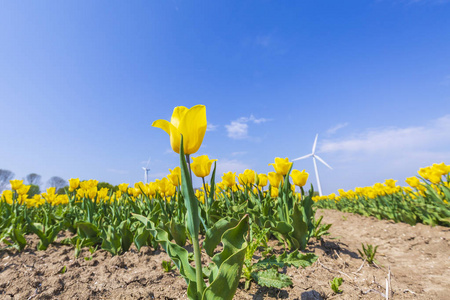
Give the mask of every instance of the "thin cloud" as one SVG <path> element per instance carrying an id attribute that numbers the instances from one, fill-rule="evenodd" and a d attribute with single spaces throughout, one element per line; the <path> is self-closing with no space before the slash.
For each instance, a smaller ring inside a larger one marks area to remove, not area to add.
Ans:
<path id="1" fill-rule="evenodd" d="M 320 152 L 346 152 L 351 153 L 360 152 L 369 153 L 392 152 L 396 150 L 406 150 L 415 151 L 419 149 L 427 149 L 440 146 L 450 140 L 450 114 L 430 122 L 429 124 L 422 126 L 399 128 L 389 128 L 373 129 L 349 138 L 338 141 L 324 141 L 320 148 Z"/>
<path id="2" fill-rule="evenodd" d="M 206 131 L 216 131 L 219 126 L 220 125 L 215 125 L 211 123 L 207 123 L 207 127 Z"/>
<path id="3" fill-rule="evenodd" d="M 344 123 L 340 123 L 336 125 L 333 127 L 330 128 L 325 132 L 329 135 L 331 135 L 335 134 L 338 130 L 348 126 L 348 123 L 346 122 Z"/>
<path id="4" fill-rule="evenodd" d="M 220 181 L 219 178 L 224 174 L 222 173 L 231 172 L 236 172 L 236 174 L 242 173 L 246 169 L 251 169 L 250 165 L 244 162 L 234 159 L 228 160 L 230 159 L 219 159 L 217 163 L 217 176 L 216 181 Z"/>
<path id="5" fill-rule="evenodd" d="M 239 151 L 235 152 L 233 152 L 232 151 L 231 156 L 241 156 L 247 154 L 247 152 L 245 151 Z"/>
<path id="6" fill-rule="evenodd" d="M 257 118 L 252 115 L 249 116 L 251 117 L 242 117 L 236 120 L 232 121 L 229 125 L 225 125 L 227 132 L 228 137 L 232 138 L 233 139 L 245 139 L 249 137 L 248 135 L 248 131 L 249 127 L 248 123 L 260 124 L 263 123 L 270 121 L 270 119 L 262 118 Z"/>
<path id="7" fill-rule="evenodd" d="M 118 174 L 127 174 L 130 172 L 126 170 L 122 170 L 110 168 L 106 170 L 108 172 Z"/>

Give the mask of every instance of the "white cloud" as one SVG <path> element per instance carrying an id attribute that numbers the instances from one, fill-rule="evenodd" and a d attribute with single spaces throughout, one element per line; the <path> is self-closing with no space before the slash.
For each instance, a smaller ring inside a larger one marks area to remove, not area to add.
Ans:
<path id="1" fill-rule="evenodd" d="M 400 185 L 406 185 L 403 180 L 408 177 L 416 175 L 419 168 L 428 166 L 434 163 L 450 163 L 450 114 L 428 122 L 422 125 L 403 127 L 386 127 L 374 129 L 368 129 L 352 136 L 325 140 L 318 144 L 319 155 L 328 163 L 333 166 L 333 170 L 328 170 L 320 164 L 318 166 L 321 177 L 322 187 L 325 193 L 336 192 L 339 188 L 352 189 L 357 186 L 370 186 L 377 182 L 382 182 L 386 179 L 391 178 L 398 180 Z M 309 164 L 309 172 L 313 172 L 312 163 L 303 162 L 307 169 Z"/>
<path id="2" fill-rule="evenodd" d="M 110 168 L 106 170 L 108 172 L 118 174 L 128 174 L 128 171 L 126 170 L 121 170 Z"/>
<path id="3" fill-rule="evenodd" d="M 230 125 L 225 125 L 226 129 L 228 133 L 228 137 L 232 138 L 233 139 L 243 139 L 248 137 L 248 124 L 237 121 L 232 121 Z"/>
<path id="4" fill-rule="evenodd" d="M 247 163 L 234 159 L 228 160 L 230 159 L 220 159 L 217 161 L 216 180 L 217 182 L 221 181 L 220 177 L 224 174 L 222 173 L 231 172 L 236 172 L 236 174 L 244 172 L 245 169 L 250 169 L 251 167 Z"/>
<path id="5" fill-rule="evenodd" d="M 247 152 L 245 151 L 239 151 L 235 152 L 233 152 L 232 151 L 231 156 L 241 156 L 247 154 Z"/>
<path id="6" fill-rule="evenodd" d="M 332 135 L 336 133 L 338 130 L 343 128 L 349 125 L 348 124 L 347 122 L 344 123 L 340 123 L 336 125 L 333 127 L 329 128 L 326 132 L 328 135 Z"/>
<path id="7" fill-rule="evenodd" d="M 236 120 L 232 121 L 229 125 L 225 125 L 226 131 L 227 129 L 228 137 L 229 137 L 233 139 L 245 139 L 249 137 L 248 134 L 248 127 L 249 129 L 248 123 L 260 124 L 271 120 L 263 118 L 256 118 L 252 115 L 249 116 L 251 117 L 242 117 Z"/>
<path id="8" fill-rule="evenodd" d="M 400 150 L 409 150 L 428 149 L 440 145 L 450 140 L 450 115 L 445 116 L 430 122 L 426 125 L 422 126 L 399 128 L 387 128 L 371 129 L 352 137 L 338 141 L 324 141 L 320 148 L 320 152 L 335 152 L 339 151 L 353 153 L 357 152 L 374 153 L 386 152 L 393 153 Z"/>
<path id="9" fill-rule="evenodd" d="M 213 131 L 218 130 L 216 129 L 220 126 L 216 125 L 215 125 L 211 123 L 207 123 L 207 127 L 206 131 Z"/>

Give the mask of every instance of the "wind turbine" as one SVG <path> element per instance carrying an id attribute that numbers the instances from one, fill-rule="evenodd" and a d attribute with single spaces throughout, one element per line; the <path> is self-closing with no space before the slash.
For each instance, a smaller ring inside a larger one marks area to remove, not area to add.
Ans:
<path id="1" fill-rule="evenodd" d="M 150 160 L 151 156 L 147 162 L 147 163 L 146 167 L 142 167 L 142 169 L 144 170 L 144 174 L 145 182 L 143 183 L 147 184 L 148 182 L 148 172 L 150 171 L 150 167 L 149 169 L 148 167 Z"/>
<path id="2" fill-rule="evenodd" d="M 312 149 L 312 153 L 309 154 L 292 160 L 295 161 L 303 159 L 310 157 L 314 158 L 313 159 L 314 166 L 317 182 L 318 187 L 319 195 L 322 196 L 322 191 L 320 183 L 318 171 L 317 166 L 316 159 L 318 160 L 329 168 L 332 169 L 332 167 L 327 164 L 324 160 L 317 155 L 316 156 L 315 152 L 318 136 L 318 134 L 316 134 L 315 140 Z"/>

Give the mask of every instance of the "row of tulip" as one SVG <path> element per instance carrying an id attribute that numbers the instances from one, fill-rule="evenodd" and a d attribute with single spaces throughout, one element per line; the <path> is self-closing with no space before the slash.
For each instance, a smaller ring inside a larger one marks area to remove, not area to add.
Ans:
<path id="1" fill-rule="evenodd" d="M 325 196 L 317 196 L 313 198 L 317 207 L 356 213 L 368 216 L 374 216 L 380 219 L 391 219 L 397 222 L 405 222 L 413 225 L 419 222 L 430 225 L 437 225 L 450 226 L 450 166 L 444 163 L 440 163 L 420 169 L 418 172 L 419 176 L 415 176 L 409 177 L 405 180 L 409 186 L 404 187 L 396 185 L 397 181 L 389 179 L 382 183 L 377 183 L 372 186 L 366 187 L 358 187 L 353 190 L 346 191 L 339 189 L 339 196 L 333 193 Z"/>
<path id="2" fill-rule="evenodd" d="M 18 180 L 11 181 L 11 190 L 2 192 L 0 204 L 0 243 L 20 250 L 26 247 L 25 234 L 35 233 L 40 237 L 39 250 L 44 250 L 54 241 L 60 231 L 69 230 L 76 235 L 60 242 L 73 245 L 77 256 L 83 247 L 99 246 L 115 255 L 126 252 L 133 243 L 138 250 L 143 246 L 162 247 L 179 269 L 188 286 L 187 294 L 190 299 L 232 299 L 242 273 L 246 280 L 256 280 L 260 284 L 289 284 L 288 280 L 274 270 L 283 265 L 309 266 L 316 258 L 314 254 L 302 254 L 297 251 L 305 249 L 310 238 L 326 234 L 326 227 L 320 225 L 320 221 L 315 220 L 312 197 L 313 190 L 306 196 L 303 189 L 309 174 L 292 169 L 292 163 L 287 159 L 276 158 L 273 164 L 275 171 L 267 174 L 257 174 L 251 169 L 237 175 L 231 172 L 225 173 L 219 183 L 215 182 L 216 162 L 206 156 L 190 157 L 200 148 L 206 129 L 206 111 L 204 106 L 198 105 L 189 109 L 182 107 L 175 108 L 170 122 L 163 120 L 154 121 L 153 126 L 161 128 L 169 134 L 172 148 L 180 156 L 180 166 L 171 170 L 167 177 L 147 184 L 140 182 L 131 187 L 127 184 L 119 184 L 117 191 L 99 189 L 95 180 L 81 181 L 75 178 L 71 179 L 65 195 L 56 195 L 54 188 L 31 198 L 27 197 L 28 187 Z M 267 247 L 267 238 L 276 238 L 294 253 L 268 257 L 258 267 L 252 268 L 251 256 L 260 245 Z M 195 191 L 192 185 L 192 172 L 203 180 L 203 188 Z M 212 262 L 205 269 L 200 257 L 202 251 L 211 257 Z M 183 247 L 188 241 L 192 244 L 194 263 L 191 265 L 189 252 Z M 199 233 L 206 237 L 200 248 Z M 221 252 L 215 253 L 218 243 L 222 244 Z M 295 193 L 295 186 L 300 186 L 300 193 Z M 211 173 L 209 184 L 204 180 Z"/>

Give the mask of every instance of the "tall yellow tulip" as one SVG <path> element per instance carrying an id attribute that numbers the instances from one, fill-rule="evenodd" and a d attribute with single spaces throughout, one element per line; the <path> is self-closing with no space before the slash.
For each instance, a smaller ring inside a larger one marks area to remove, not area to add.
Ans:
<path id="1" fill-rule="evenodd" d="M 236 172 L 230 172 L 232 171 L 225 173 L 224 173 L 222 177 L 222 181 L 226 187 L 230 188 L 236 185 Z"/>
<path id="2" fill-rule="evenodd" d="M 285 175 L 288 173 L 292 165 L 292 162 L 289 162 L 288 158 L 283 159 L 278 157 L 275 158 L 275 163 L 270 164 L 268 164 L 273 166 L 276 172 L 277 173 L 284 176 Z"/>
<path id="3" fill-rule="evenodd" d="M 291 172 L 290 176 L 292 177 L 294 185 L 301 187 L 305 185 L 307 181 L 309 175 L 305 170 L 301 171 L 295 169 Z"/>
<path id="4" fill-rule="evenodd" d="M 176 166 L 173 170 L 169 169 L 170 173 L 171 174 L 167 175 L 168 178 L 174 186 L 180 186 L 181 184 L 181 171 L 180 167 Z"/>
<path id="5" fill-rule="evenodd" d="M 191 167 L 193 172 L 197 177 L 201 177 L 203 178 L 209 175 L 211 170 L 211 166 L 214 161 L 217 161 L 217 159 L 212 159 L 211 161 L 207 155 L 203 155 L 196 157 L 192 157 L 193 161 L 191 164 Z"/>
<path id="6" fill-rule="evenodd" d="M 170 137 L 171 148 L 178 154 L 180 151 L 180 145 L 181 141 L 180 134 L 183 134 L 184 153 L 187 155 L 197 152 L 202 143 L 206 130 L 207 126 L 206 113 L 206 109 L 204 105 L 196 105 L 189 109 L 183 106 L 175 107 L 170 122 L 166 120 L 155 120 L 151 126 L 163 129 Z"/>

